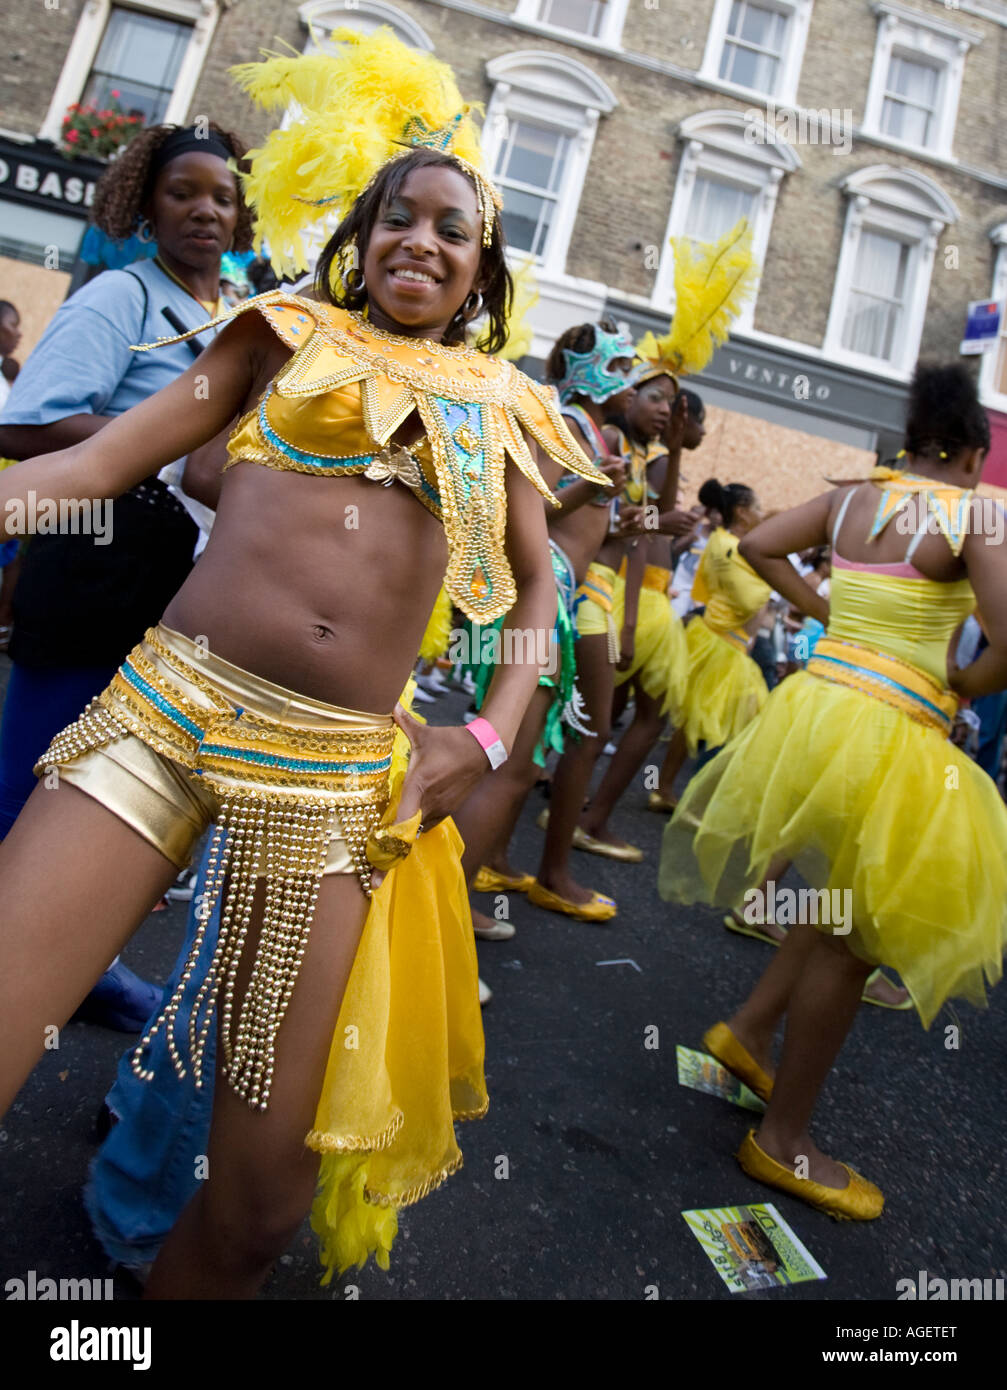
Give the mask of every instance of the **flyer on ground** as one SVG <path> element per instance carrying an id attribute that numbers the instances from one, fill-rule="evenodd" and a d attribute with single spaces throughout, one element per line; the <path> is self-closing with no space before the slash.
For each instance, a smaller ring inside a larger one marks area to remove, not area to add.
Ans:
<path id="1" fill-rule="evenodd" d="M 766 1108 L 764 1102 L 751 1091 L 744 1083 L 734 1076 L 712 1057 L 706 1054 L 677 1044 L 676 1052 L 679 1084 L 704 1093 L 718 1096 L 738 1106 L 762 1113 Z"/>
<path id="2" fill-rule="evenodd" d="M 826 1274 L 777 1210 L 771 1203 L 715 1209 L 684 1211 L 683 1217 L 717 1271 L 731 1292 L 738 1293 L 824 1279 Z"/>

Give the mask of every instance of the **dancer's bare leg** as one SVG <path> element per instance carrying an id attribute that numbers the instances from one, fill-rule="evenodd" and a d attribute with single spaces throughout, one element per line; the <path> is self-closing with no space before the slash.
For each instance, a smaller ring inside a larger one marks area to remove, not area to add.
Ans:
<path id="1" fill-rule="evenodd" d="M 731 915 L 739 924 L 757 932 L 771 943 L 780 944 L 787 938 L 787 931 L 776 922 L 748 923 L 745 919 L 743 909 L 736 908 L 731 910 Z M 792 863 L 786 856 L 778 856 L 772 860 L 766 874 L 758 888 L 763 903 L 767 902 L 767 891 L 769 882 L 780 883 Z"/>
<path id="2" fill-rule="evenodd" d="M 674 800 L 674 784 L 686 760 L 688 748 L 684 730 L 678 729 L 672 735 L 659 775 L 658 789 L 662 796 L 669 800 Z"/>
<path id="3" fill-rule="evenodd" d="M 846 1188 L 849 1176 L 839 1163 L 822 1153 L 810 1138 L 809 1125 L 819 1093 L 854 1020 L 871 966 L 857 959 L 839 937 L 826 935 L 808 927 L 814 938 L 804 956 L 803 967 L 789 995 L 783 1048 L 770 1103 L 757 1136 L 760 1147 L 779 1162 L 793 1168 L 799 1156 L 807 1160 L 806 1177 L 831 1187 Z"/>
<path id="4" fill-rule="evenodd" d="M 629 728 L 623 735 L 586 812 L 582 814 L 581 825 L 593 837 L 616 846 L 625 847 L 627 842 L 608 831 L 607 823 L 617 803 L 639 770 L 659 737 L 664 721 L 661 711 L 661 702 L 648 695 L 638 686 L 636 690 L 636 704 L 634 718 Z"/>
<path id="5" fill-rule="evenodd" d="M 367 911 L 367 902 L 354 876 L 339 875 L 324 877 L 306 950 L 289 1005 L 278 1034 L 275 1071 L 266 1112 L 254 1111 L 232 1091 L 218 1067 L 208 1157 L 208 1178 L 186 1208 L 162 1248 L 146 1286 L 145 1298 L 248 1299 L 260 1289 L 276 1259 L 286 1250 L 310 1210 L 317 1181 L 319 1155 L 304 1147 L 304 1137 L 312 1129 L 336 1023 Z M 242 998 L 257 939 L 250 930 L 243 957 L 236 1000 Z M 257 905 L 254 921 L 261 921 L 261 905 Z"/>
<path id="6" fill-rule="evenodd" d="M 77 788 L 63 782 L 56 788 L 37 786 L 0 848 L 1 907 L 0 912 L 0 1115 L 6 1111 L 42 1053 L 49 1025 L 63 1025 L 176 877 L 178 869 L 119 818 Z"/>
<path id="7" fill-rule="evenodd" d="M 805 924 L 792 927 L 745 1002 L 727 1022 L 733 1034 L 768 1073 L 773 1075 L 772 1047 L 774 1036 L 787 1008 L 792 991 L 801 975 L 818 933 L 814 927 Z"/>
<path id="8" fill-rule="evenodd" d="M 572 841 L 596 760 L 608 739 L 615 671 L 608 658 L 608 639 L 605 634 L 581 636 L 577 643 L 577 679 L 589 719 L 589 726 L 596 736 L 569 742 L 555 771 L 550 806 L 549 820 L 542 857 L 537 876 L 540 883 L 551 891 L 580 905 L 591 901 L 592 893 L 577 883 L 570 874 L 569 863 Z"/>
<path id="9" fill-rule="evenodd" d="M 539 687 L 535 692 L 522 722 L 507 762 L 481 779 L 453 818 L 465 845 L 461 866 L 469 882 L 480 866 L 491 861 L 487 857 L 506 832 L 505 846 L 510 839 L 526 798 L 537 778 L 538 768 L 533 759 L 534 750 L 540 738 L 553 693 L 545 687 Z M 504 871 L 501 865 L 494 861 L 493 866 Z"/>

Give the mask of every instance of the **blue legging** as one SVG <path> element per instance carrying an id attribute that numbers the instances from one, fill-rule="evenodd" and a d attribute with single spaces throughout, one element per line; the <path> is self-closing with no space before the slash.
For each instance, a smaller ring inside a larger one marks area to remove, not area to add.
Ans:
<path id="1" fill-rule="evenodd" d="M 6 836 L 32 791 L 36 780 L 32 769 L 55 735 L 78 717 L 92 698 L 108 684 L 118 666 L 101 666 L 81 668 L 33 669 L 13 663 L 7 688 L 0 727 L 0 840 Z"/>

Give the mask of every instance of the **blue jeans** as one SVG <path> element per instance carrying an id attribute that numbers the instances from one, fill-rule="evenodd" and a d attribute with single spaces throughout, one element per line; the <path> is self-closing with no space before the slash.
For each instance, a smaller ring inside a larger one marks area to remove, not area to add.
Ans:
<path id="1" fill-rule="evenodd" d="M 190 1067 L 184 1080 L 178 1078 L 169 1055 L 165 1030 L 160 1030 L 145 1055 L 145 1066 L 155 1073 L 152 1082 L 137 1078 L 131 1068 L 132 1045 L 121 1058 L 115 1082 L 105 1100 L 117 1120 L 92 1164 L 83 1199 L 97 1238 L 110 1258 L 128 1266 L 151 1261 L 202 1181 L 196 1172 L 197 1160 L 207 1155 L 212 1106 L 216 1035 L 211 1025 L 204 1054 L 202 1087 L 197 1090 Z M 197 966 L 185 994 L 175 1038 L 183 1059 L 188 1058 L 187 1015 L 209 966 L 218 937 L 220 902 L 208 922 Z M 180 977 L 198 926 L 197 910 L 204 889 L 209 848 L 205 848 L 189 910 L 186 938 L 164 996 L 170 998 Z"/>
<path id="2" fill-rule="evenodd" d="M 0 726 L 0 840 L 6 836 L 35 786 L 34 765 L 56 735 L 79 716 L 91 699 L 108 685 L 118 666 L 35 670 L 13 662 L 4 700 L 2 722 Z"/>
<path id="3" fill-rule="evenodd" d="M 972 700 L 972 707 L 980 720 L 980 739 L 975 761 L 995 782 L 999 774 L 1004 738 L 1007 731 L 1007 691 L 1001 691 Z"/>

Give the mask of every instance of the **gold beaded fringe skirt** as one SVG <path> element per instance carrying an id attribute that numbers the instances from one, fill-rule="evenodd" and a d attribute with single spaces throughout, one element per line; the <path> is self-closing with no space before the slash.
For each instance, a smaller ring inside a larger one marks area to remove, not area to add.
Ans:
<path id="1" fill-rule="evenodd" d="M 170 1055 L 180 1077 L 186 1073 L 174 1036 L 176 1016 L 216 902 L 223 895 L 218 947 L 189 1021 L 189 1051 L 198 1082 L 207 1035 L 219 1000 L 225 1069 L 233 1089 L 253 1106 L 266 1109 L 273 1067 L 275 1039 L 290 998 L 310 928 L 321 877 L 326 873 L 355 872 L 369 897 L 370 885 L 366 840 L 386 808 L 395 727 L 390 717 L 346 710 L 308 699 L 239 669 L 180 634 L 159 625 L 133 650 L 109 685 L 49 747 L 35 770 L 58 767 L 60 777 L 102 802 L 175 863 L 185 865 L 202 831 L 215 822 L 199 928 L 179 987 L 134 1055 L 134 1071 L 145 1076 L 142 1057 L 153 1034 L 166 1027 Z M 259 878 L 266 881 L 261 945 L 237 1025 L 232 1018 L 234 986 Z"/>
<path id="2" fill-rule="evenodd" d="M 458 832 L 449 818 L 421 835 L 371 896 L 367 842 L 380 820 L 391 818 L 404 771 L 406 740 L 388 717 L 326 706 L 258 678 L 206 652 L 189 639 L 162 626 L 147 633 L 109 685 L 53 743 L 35 768 L 40 775 L 50 769 L 107 806 L 180 867 L 186 864 L 201 833 L 216 821 L 197 932 L 178 990 L 153 1025 L 165 1029 L 174 1067 L 185 1074 L 177 1033 L 179 1023 L 198 1082 L 209 1028 L 219 1003 L 222 1066 L 231 1086 L 255 1108 L 267 1109 L 277 1033 L 293 991 L 323 874 L 356 872 L 371 904 L 340 1009 L 313 1128 L 304 1143 L 322 1156 L 313 1219 L 327 1280 L 371 1255 L 386 1269 L 400 1208 L 423 1198 L 462 1164 L 453 1123 L 485 1114 L 484 1050 L 474 940 Z M 265 878 L 265 906 L 255 963 L 237 1021 L 231 1017 L 238 968 L 250 925 L 256 885 Z M 217 947 L 187 1020 L 178 1018 L 182 990 L 193 972 L 215 902 L 222 906 Z M 144 1054 L 152 1029 L 134 1054 L 134 1071 L 145 1077 Z"/>

